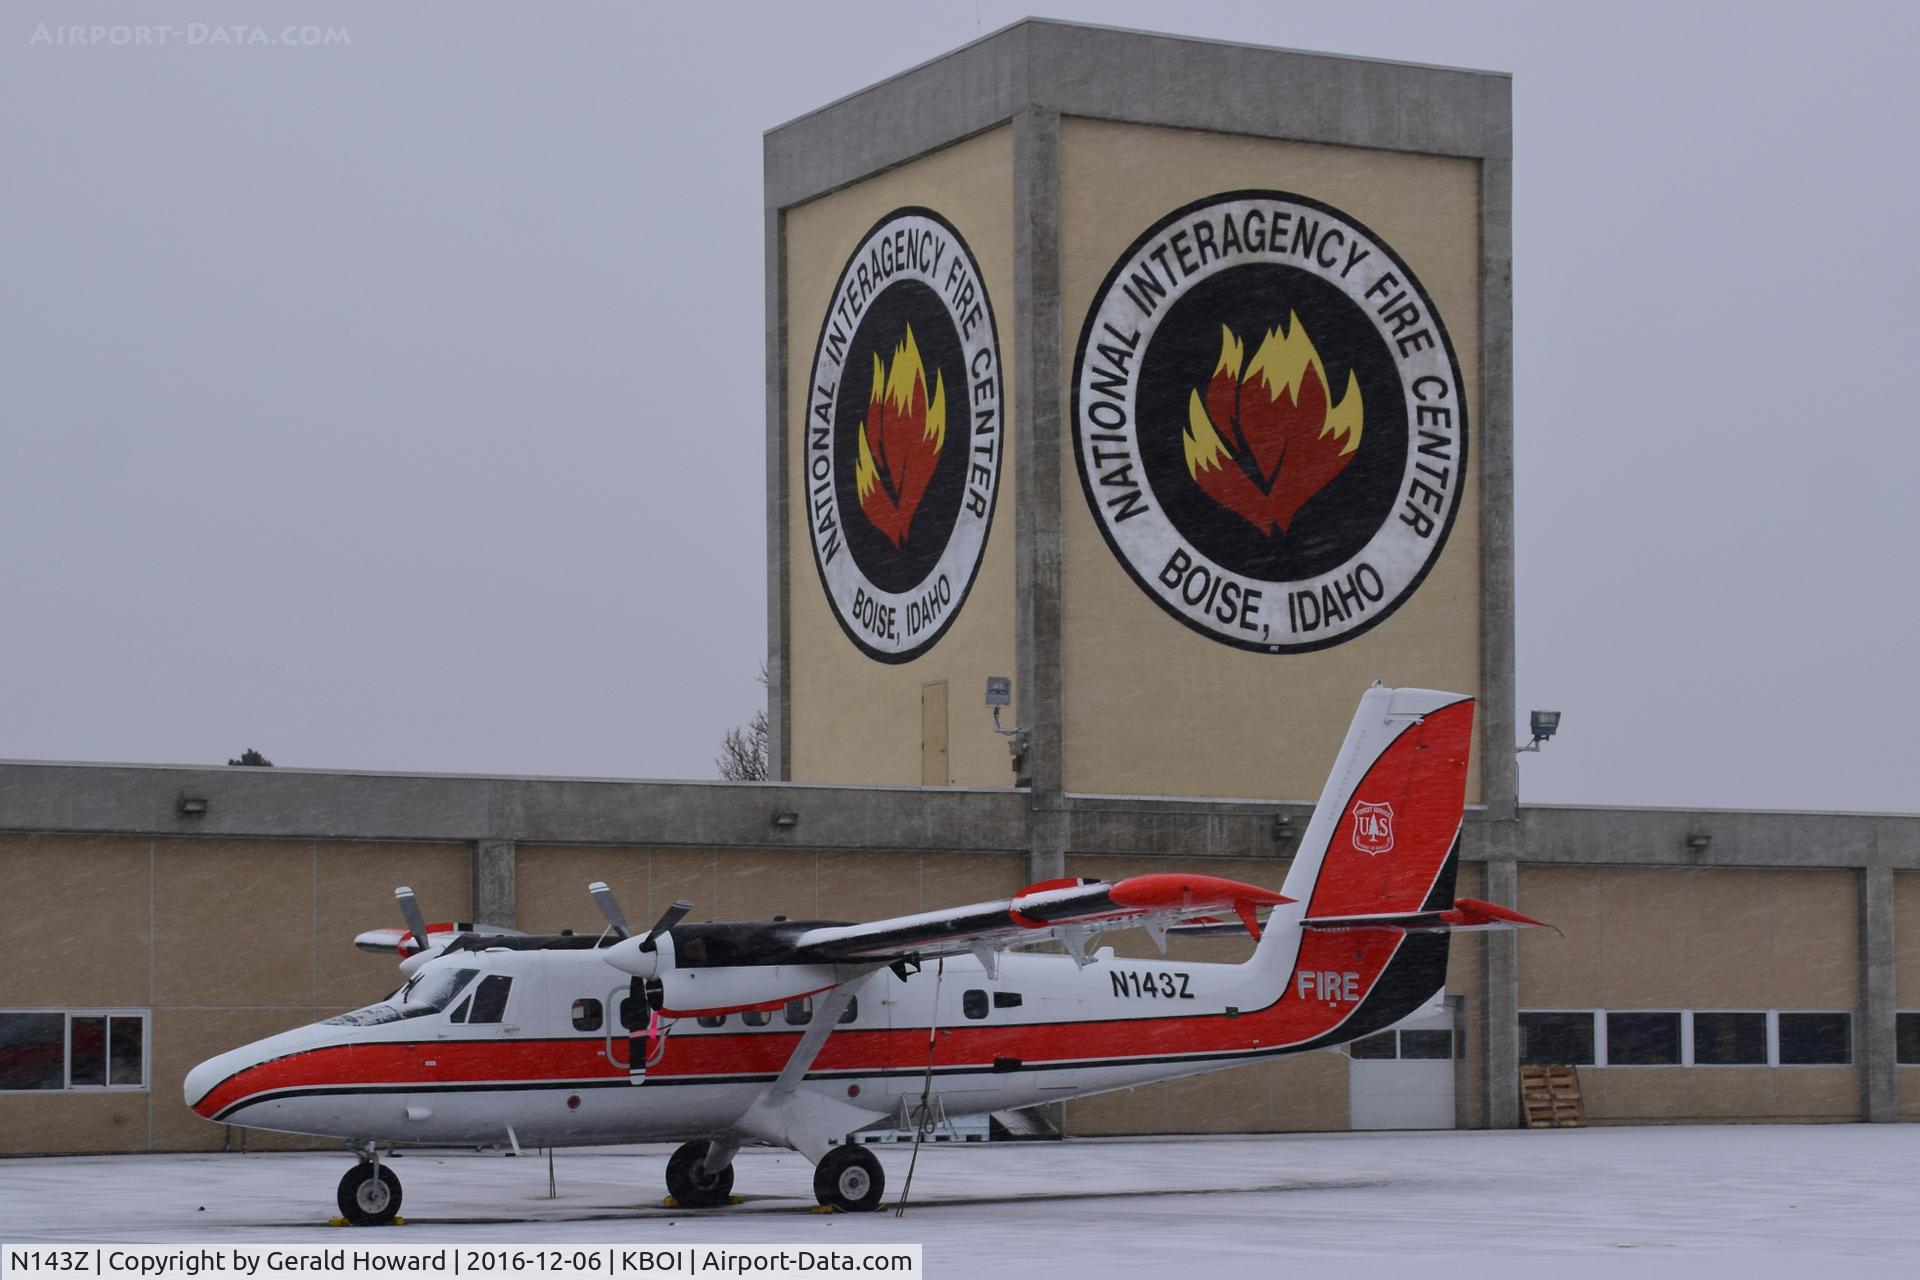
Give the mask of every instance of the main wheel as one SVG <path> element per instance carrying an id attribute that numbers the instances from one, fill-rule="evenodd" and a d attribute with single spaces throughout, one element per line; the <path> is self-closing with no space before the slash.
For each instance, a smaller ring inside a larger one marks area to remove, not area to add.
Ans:
<path id="1" fill-rule="evenodd" d="M 704 1166 L 710 1144 L 704 1140 L 684 1143 L 670 1157 L 666 1170 L 667 1191 L 681 1207 L 691 1208 L 711 1207 L 727 1203 L 734 1180 L 734 1171 L 731 1163 L 714 1173 L 709 1173 Z"/>
<path id="2" fill-rule="evenodd" d="M 344 1175 L 339 1184 L 337 1202 L 341 1215 L 354 1226 L 376 1226 L 390 1224 L 398 1213 L 402 1200 L 401 1182 L 389 1167 L 361 1161 Z"/>
<path id="3" fill-rule="evenodd" d="M 843 1212 L 865 1212 L 878 1208 L 884 1191 L 885 1179 L 883 1168 L 871 1151 L 860 1145 L 833 1146 L 816 1167 L 814 1181 L 815 1194 L 819 1203 Z"/>

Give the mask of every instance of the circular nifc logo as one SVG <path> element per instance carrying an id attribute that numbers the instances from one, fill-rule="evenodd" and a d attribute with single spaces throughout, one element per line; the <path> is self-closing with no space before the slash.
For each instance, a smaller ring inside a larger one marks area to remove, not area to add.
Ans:
<path id="1" fill-rule="evenodd" d="M 1372 232 L 1340 211 L 1302 196 L 1273 191 L 1235 191 L 1194 202 L 1162 218 L 1125 252 L 1101 285 L 1080 336 L 1071 390 L 1075 453 L 1086 499 L 1112 550 L 1142 590 L 1183 623 L 1223 642 L 1258 652 L 1301 652 L 1338 644 L 1383 621 L 1415 590 L 1441 552 L 1460 503 L 1467 455 L 1467 414 L 1458 364 L 1441 318 L 1408 266 Z"/>
<path id="2" fill-rule="evenodd" d="M 860 650 L 883 662 L 908 662 L 935 644 L 955 618 L 981 564 L 997 496 L 1003 436 L 1002 374 L 995 319 L 977 262 L 954 226 L 928 208 L 901 208 L 885 216 L 863 237 L 841 272 L 825 316 L 812 365 L 802 437 L 810 541 L 834 617 Z"/>

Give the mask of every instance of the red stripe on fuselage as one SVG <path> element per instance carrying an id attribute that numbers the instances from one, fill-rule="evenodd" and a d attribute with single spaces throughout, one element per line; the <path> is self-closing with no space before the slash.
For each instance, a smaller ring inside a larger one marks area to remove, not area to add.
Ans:
<path id="1" fill-rule="evenodd" d="M 977 1066 L 987 1070 L 996 1058 L 1016 1058 L 1029 1065 L 1270 1051 L 1326 1037 L 1351 1016 L 1384 972 L 1405 935 L 1395 928 L 1358 928 L 1303 936 L 1297 962 L 1284 990 L 1269 1005 L 1230 1017 L 1217 1013 L 940 1028 L 932 1062 L 936 1068 Z M 192 1107 L 209 1119 L 248 1099 L 280 1091 L 335 1087 L 419 1085 L 423 1088 L 572 1080 L 587 1082 L 626 1078 L 626 1068 L 608 1063 L 602 1037 L 559 1040 L 502 1040 L 348 1043 L 307 1050 L 245 1068 L 218 1084 Z M 647 1069 L 652 1080 L 777 1074 L 793 1051 L 799 1030 L 670 1036 L 662 1062 Z M 838 1029 L 824 1044 L 810 1073 L 876 1073 L 928 1064 L 926 1026 L 894 1029 Z"/>

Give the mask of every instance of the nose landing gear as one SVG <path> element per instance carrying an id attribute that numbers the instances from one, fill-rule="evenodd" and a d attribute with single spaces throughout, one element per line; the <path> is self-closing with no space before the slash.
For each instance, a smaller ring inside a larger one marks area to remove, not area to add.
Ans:
<path id="1" fill-rule="evenodd" d="M 339 1184 L 337 1202 L 341 1215 L 353 1226 L 378 1226 L 390 1224 L 397 1215 L 403 1199 L 400 1181 L 390 1168 L 379 1163 L 377 1152 L 368 1158 L 364 1158 L 344 1175 Z"/>

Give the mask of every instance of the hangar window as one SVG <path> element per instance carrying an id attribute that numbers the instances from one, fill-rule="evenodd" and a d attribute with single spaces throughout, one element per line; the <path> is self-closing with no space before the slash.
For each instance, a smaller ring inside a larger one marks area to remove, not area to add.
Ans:
<path id="1" fill-rule="evenodd" d="M 771 1018 L 771 1014 L 768 1010 L 747 1010 L 742 1013 L 742 1022 L 749 1027 L 763 1027 L 769 1025 Z"/>
<path id="2" fill-rule="evenodd" d="M 1778 1016 L 1778 1061 L 1780 1065 L 1850 1064 L 1852 1060 L 1852 1014 L 1844 1012 L 1780 1012 Z"/>
<path id="3" fill-rule="evenodd" d="M 599 1030 L 603 1024 L 603 1005 L 598 999 L 583 998 L 574 1000 L 571 1010 L 571 1020 L 573 1028 L 578 1031 L 590 1032 Z"/>
<path id="4" fill-rule="evenodd" d="M 1650 1066 L 1679 1065 L 1681 1061 L 1681 1014 L 1677 1011 L 1633 1011 L 1607 1013 L 1607 1064 L 1611 1066 Z"/>
<path id="5" fill-rule="evenodd" d="M 1591 1011 L 1538 1011 L 1519 1013 L 1520 1040 L 1520 1060 L 1523 1065 L 1591 1065 L 1595 1063 L 1595 1017 Z"/>
<path id="6" fill-rule="evenodd" d="M 1399 1055 L 1400 1059 L 1445 1060 L 1452 1056 L 1452 1031 L 1444 1029 L 1412 1029 L 1399 1032 Z"/>
<path id="7" fill-rule="evenodd" d="M 988 993 L 982 989 L 967 989 L 964 994 L 962 1004 L 963 1014 L 970 1019 L 983 1019 L 987 1017 L 989 1008 Z"/>
<path id="8" fill-rule="evenodd" d="M 0 1090 L 139 1089 L 146 1086 L 146 1014 L 110 1011 L 0 1011 Z"/>
<path id="9" fill-rule="evenodd" d="M 786 1003 L 783 1013 L 785 1022 L 790 1025 L 805 1025 L 811 1021 L 813 1014 L 813 1005 L 810 997 L 800 997 Z"/>
<path id="10" fill-rule="evenodd" d="M 1693 1013 L 1693 1062 L 1697 1065 L 1766 1065 L 1768 1061 L 1766 1014 L 1760 1011 L 1701 1011 Z"/>
<path id="11" fill-rule="evenodd" d="M 1351 1058 L 1361 1060 L 1390 1060 L 1396 1058 L 1396 1033 L 1392 1031 L 1385 1031 L 1353 1041 L 1347 1046 L 1348 1054 Z"/>
<path id="12" fill-rule="evenodd" d="M 1901 1012 L 1896 1014 L 1896 1060 L 1899 1065 L 1920 1065 L 1920 1012 Z"/>

